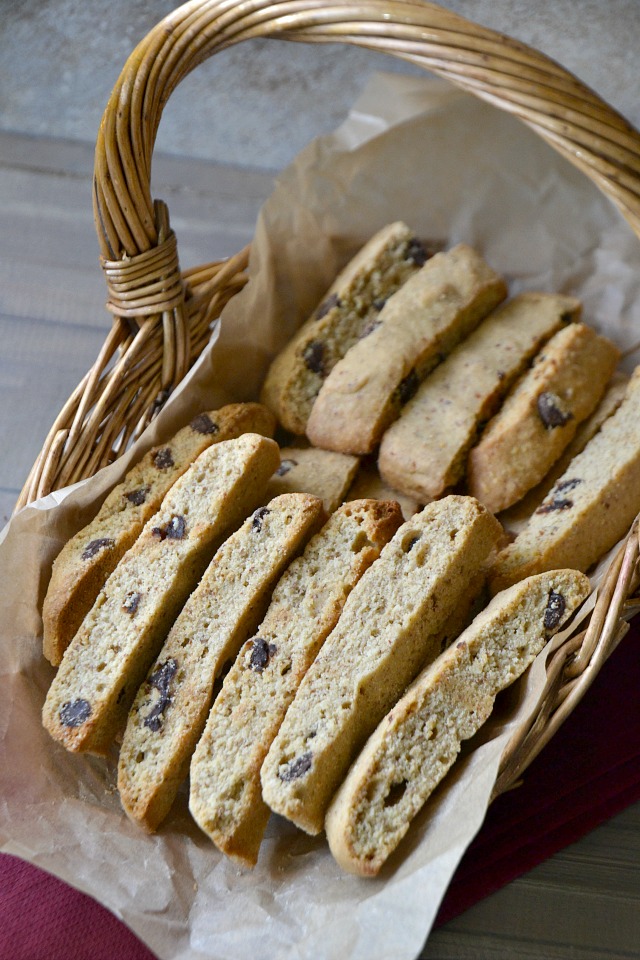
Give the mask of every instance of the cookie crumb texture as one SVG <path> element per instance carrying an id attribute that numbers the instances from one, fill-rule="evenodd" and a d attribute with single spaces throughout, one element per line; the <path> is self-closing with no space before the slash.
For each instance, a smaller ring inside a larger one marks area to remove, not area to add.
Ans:
<path id="1" fill-rule="evenodd" d="M 589 579 L 574 570 L 559 570 L 525 580 L 499 595 L 431 666 L 425 669 L 381 723 L 351 769 L 329 808 L 325 825 L 330 848 L 338 863 L 347 871 L 365 876 L 375 876 L 405 835 L 412 820 L 452 766 L 463 741 L 472 737 L 491 714 L 496 695 L 523 673 L 554 632 L 558 631 L 590 592 Z"/>
<path id="2" fill-rule="evenodd" d="M 139 537 L 110 576 L 67 651 L 44 704 L 43 723 L 53 737 L 70 750 L 103 753 L 109 749 L 117 732 L 124 726 L 125 718 L 138 688 L 185 601 L 198 582 L 221 540 L 255 507 L 280 459 L 276 442 L 254 434 L 246 434 L 237 439 L 216 444 L 207 448 L 170 490 L 158 511 L 147 523 Z M 81 700 L 85 702 L 82 723 L 73 705 Z M 75 719 L 71 726 L 65 721 L 71 710 Z"/>
<path id="3" fill-rule="evenodd" d="M 262 768 L 263 797 L 272 810 L 288 818 L 310 834 L 321 832 L 326 810 L 352 759 L 380 720 L 425 663 L 439 654 L 442 632 L 502 534 L 500 523 L 473 498 L 452 496 L 431 504 L 402 526 L 350 594 L 340 619 L 304 678 Z"/>
<path id="4" fill-rule="evenodd" d="M 468 463 L 468 491 L 495 513 L 510 507 L 540 482 L 573 438 L 578 425 L 591 414 L 599 402 L 619 360 L 620 352 L 612 342 L 581 323 L 574 323 L 556 333 L 536 358 L 530 371 L 518 382 L 500 410 L 489 423 L 479 442 L 471 451 Z"/>
<path id="5" fill-rule="evenodd" d="M 379 454 L 379 470 L 387 481 L 407 493 L 426 501 L 439 496 L 463 479 L 470 450 L 479 437 L 482 427 L 497 411 L 507 393 L 545 342 L 565 324 L 580 318 L 580 303 L 572 298 L 528 291 L 515 297 L 489 315 L 427 378 L 383 437 Z"/>
<path id="6" fill-rule="evenodd" d="M 301 681 L 339 617 L 349 593 L 402 523 L 399 505 L 363 499 L 342 505 L 309 543 L 303 555 L 290 565 L 278 584 L 265 617 L 255 634 L 244 646 L 225 679 L 222 689 L 215 702 L 191 763 L 190 809 L 195 820 L 221 850 L 247 867 L 255 865 L 270 812 L 262 798 L 260 780 L 261 765 Z"/>
<path id="7" fill-rule="evenodd" d="M 357 457 L 313 448 L 281 447 L 281 462 L 268 486 L 266 495 L 268 499 L 285 492 L 306 492 L 321 498 L 327 513 L 333 513 L 344 500 L 347 491 L 357 472 L 359 461 Z"/>
<path id="8" fill-rule="evenodd" d="M 568 564 L 585 572 L 626 534 L 640 507 L 640 366 L 631 377 L 622 403 L 603 423 L 600 429 L 566 468 L 513 542 L 498 554 L 490 576 L 491 589 L 494 594 L 524 577 Z"/>
<path id="9" fill-rule="evenodd" d="M 381 310 L 375 326 L 354 344 L 326 377 L 311 411 L 306 434 L 316 446 L 351 454 L 370 453 L 376 448 L 385 430 L 399 415 L 402 408 L 415 394 L 426 375 L 452 351 L 507 294 L 506 284 L 471 247 L 461 244 L 448 251 L 436 254 L 389 299 Z"/>
<path id="10" fill-rule="evenodd" d="M 297 435 L 304 435 L 313 403 L 325 379 L 336 364 L 369 327 L 375 326 L 379 313 L 387 299 L 426 262 L 428 253 L 406 224 L 398 222 L 385 227 L 370 239 L 339 275 L 313 314 L 274 360 L 268 372 L 261 394 L 262 402 L 273 411 L 286 429 Z"/>
<path id="11" fill-rule="evenodd" d="M 191 755 L 203 730 L 212 701 L 215 682 L 263 617 L 277 578 L 324 522 L 325 516 L 320 499 L 306 494 L 282 494 L 254 512 L 219 548 L 198 585 L 185 604 L 138 693 L 130 712 L 119 757 L 118 784 L 122 804 L 129 817 L 151 831 L 156 829 L 169 812 L 178 789 L 187 773 Z"/>
<path id="12" fill-rule="evenodd" d="M 250 432 L 272 437 L 276 427 L 274 415 L 264 406 L 254 403 L 239 403 L 200 414 L 166 443 L 150 450 L 141 460 L 109 494 L 92 522 L 67 542 L 54 562 L 52 575 L 43 606 L 43 653 L 54 666 L 58 666 L 65 651 L 116 565 L 139 536 L 145 523 L 158 509 L 169 489 L 201 453 L 213 444 Z"/>

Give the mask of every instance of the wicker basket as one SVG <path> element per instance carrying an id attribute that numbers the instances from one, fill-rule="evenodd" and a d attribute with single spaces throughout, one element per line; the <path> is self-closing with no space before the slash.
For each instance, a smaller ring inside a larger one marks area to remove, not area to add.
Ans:
<path id="1" fill-rule="evenodd" d="M 193 68 L 218 51 L 245 39 L 270 37 L 309 42 L 343 42 L 385 52 L 421 66 L 519 118 L 590 178 L 614 203 L 640 237 L 640 135 L 623 118 L 564 69 L 535 50 L 421 0 L 363 0 L 357 3 L 314 0 L 192 0 L 167 17 L 140 43 L 127 62 L 107 106 L 97 141 L 94 182 L 94 213 L 114 322 L 99 356 L 58 416 L 18 501 L 19 507 L 55 489 L 90 476 L 120 455 L 156 415 L 206 345 L 212 325 L 229 299 L 246 284 L 247 248 L 229 259 L 182 272 L 166 206 L 150 196 L 151 156 L 162 110 L 173 89 Z M 628 620 L 640 606 L 634 595 L 638 587 L 638 519 L 605 574 L 588 626 L 558 648 L 548 664 L 546 689 L 535 722 L 507 748 L 493 795 L 510 788 L 579 702 L 604 662 L 628 629 Z"/>

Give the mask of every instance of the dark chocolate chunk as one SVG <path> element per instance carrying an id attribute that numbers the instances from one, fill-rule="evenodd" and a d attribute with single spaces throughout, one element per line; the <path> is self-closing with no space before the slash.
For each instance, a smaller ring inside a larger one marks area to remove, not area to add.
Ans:
<path id="1" fill-rule="evenodd" d="M 252 529 L 256 532 L 260 532 L 262 529 L 262 522 L 264 517 L 271 511 L 266 507 L 261 507 L 256 510 L 253 515 L 252 522 Z"/>
<path id="2" fill-rule="evenodd" d="M 306 365 L 309 370 L 324 377 L 325 375 L 325 344 L 320 341 L 312 341 L 307 346 L 304 351 L 303 357 Z"/>
<path id="3" fill-rule="evenodd" d="M 275 475 L 281 477 L 288 473 L 291 469 L 297 465 L 297 461 L 290 459 L 283 459 L 280 464 L 279 468 L 275 471 Z"/>
<path id="4" fill-rule="evenodd" d="M 571 412 L 567 413 L 563 412 L 559 405 L 560 401 L 556 395 L 550 392 L 542 392 L 537 399 L 537 408 L 540 418 L 547 429 L 551 429 L 565 425 L 573 416 Z"/>
<path id="5" fill-rule="evenodd" d="M 312 762 L 312 753 L 309 751 L 289 763 L 285 769 L 278 774 L 279 778 L 284 781 L 290 781 L 298 778 L 304 775 L 311 768 Z"/>
<path id="6" fill-rule="evenodd" d="M 341 306 L 341 301 L 336 293 L 333 293 L 320 304 L 315 313 L 315 319 L 318 320 L 322 319 L 332 308 Z"/>
<path id="7" fill-rule="evenodd" d="M 147 485 L 124 494 L 125 498 L 131 503 L 136 506 L 139 506 L 145 503 L 149 488 Z"/>
<path id="8" fill-rule="evenodd" d="M 140 593 L 132 592 L 127 595 L 122 605 L 123 610 L 128 613 L 133 617 L 137 611 L 140 601 L 142 595 Z"/>
<path id="9" fill-rule="evenodd" d="M 556 511 L 570 509 L 573 505 L 573 500 L 559 495 L 559 494 L 569 492 L 583 481 L 579 478 L 573 478 L 558 482 L 552 490 L 549 498 L 541 504 L 535 512 L 542 515 Z"/>
<path id="10" fill-rule="evenodd" d="M 573 506 L 573 501 L 567 498 L 555 497 L 555 495 L 552 499 L 544 502 L 535 510 L 536 514 L 542 515 L 558 511 L 569 509 Z"/>
<path id="11" fill-rule="evenodd" d="M 184 517 L 180 515 L 175 515 L 162 527 L 153 527 L 152 534 L 160 540 L 169 539 L 177 540 L 184 538 L 186 531 L 186 521 Z"/>
<path id="12" fill-rule="evenodd" d="M 418 238 L 414 237 L 409 242 L 407 249 L 406 259 L 414 263 L 418 266 L 423 266 L 429 257 L 429 255 L 424 245 Z"/>
<path id="13" fill-rule="evenodd" d="M 219 427 L 206 413 L 202 413 L 192 420 L 190 425 L 192 429 L 198 433 L 205 435 L 213 435 L 219 431 Z"/>
<path id="14" fill-rule="evenodd" d="M 396 390 L 396 395 L 398 400 L 401 405 L 405 404 L 414 396 L 418 389 L 420 383 L 415 370 L 411 370 L 407 376 L 401 381 Z"/>
<path id="15" fill-rule="evenodd" d="M 174 466 L 174 462 L 170 448 L 162 448 L 156 451 L 153 455 L 153 461 L 156 468 L 161 470 L 170 468 L 170 467 Z"/>
<path id="16" fill-rule="evenodd" d="M 100 538 L 89 542 L 81 555 L 81 559 L 86 560 L 93 558 L 101 549 L 107 548 L 111 548 L 115 542 L 113 538 Z"/>
<path id="17" fill-rule="evenodd" d="M 582 483 L 582 479 L 578 478 L 571 478 L 564 481 L 561 481 L 556 484 L 554 490 L 560 492 L 567 492 L 573 489 L 581 483 Z"/>
<path id="18" fill-rule="evenodd" d="M 360 335 L 360 339 L 363 339 L 370 335 L 377 328 L 382 325 L 382 320 L 370 320 L 363 329 Z"/>
<path id="19" fill-rule="evenodd" d="M 154 732 L 158 731 L 162 724 L 162 716 L 174 698 L 170 693 L 170 684 L 177 671 L 177 661 L 171 658 L 161 665 L 150 675 L 147 682 L 152 687 L 158 690 L 160 695 L 150 712 L 144 719 L 144 725 Z"/>
<path id="20" fill-rule="evenodd" d="M 64 703 L 59 712 L 60 721 L 64 726 L 73 728 L 81 726 L 87 720 L 91 714 L 91 707 L 88 701 L 84 699 L 76 699 L 76 700 Z"/>
<path id="21" fill-rule="evenodd" d="M 564 614 L 566 607 L 566 603 L 564 597 L 555 591 L 551 590 L 549 594 L 548 603 L 544 615 L 544 626 L 546 630 L 553 630 L 558 626 Z"/>
<path id="22" fill-rule="evenodd" d="M 277 649 L 276 645 L 269 643 L 261 637 L 255 637 L 252 642 L 252 650 L 249 665 L 256 672 L 261 673 L 269 663 L 270 657 L 274 655 Z"/>

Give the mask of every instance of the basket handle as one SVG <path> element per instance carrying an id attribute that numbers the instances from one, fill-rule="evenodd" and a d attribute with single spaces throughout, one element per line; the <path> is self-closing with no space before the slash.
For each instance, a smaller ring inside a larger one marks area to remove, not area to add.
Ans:
<path id="1" fill-rule="evenodd" d="M 247 249 L 223 264 L 213 263 L 184 274 L 180 269 L 177 247 L 164 203 L 151 199 L 150 187 L 152 152 L 162 111 L 173 90 L 191 70 L 218 51 L 246 39 L 268 37 L 308 42 L 343 42 L 385 52 L 419 65 L 519 118 L 586 174 L 613 202 L 640 237 L 640 135 L 623 117 L 554 61 L 527 46 L 422 0 L 368 0 L 326 3 L 315 0 L 191 0 L 162 20 L 132 52 L 111 95 L 99 131 L 95 155 L 94 213 L 114 324 L 98 359 L 56 419 L 17 505 L 87 476 L 120 455 L 158 411 L 200 353 L 224 304 L 246 281 Z"/>

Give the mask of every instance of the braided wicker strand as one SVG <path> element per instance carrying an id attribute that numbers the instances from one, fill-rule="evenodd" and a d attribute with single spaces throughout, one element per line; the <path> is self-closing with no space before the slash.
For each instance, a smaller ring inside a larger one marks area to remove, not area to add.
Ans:
<path id="1" fill-rule="evenodd" d="M 271 37 L 311 43 L 341 42 L 387 53 L 422 67 L 520 119 L 589 178 L 610 198 L 640 238 L 640 135 L 604 101 L 555 62 L 527 46 L 421 0 L 367 0 L 325 3 L 320 0 L 192 0 L 169 15 L 138 45 L 124 67 L 107 106 L 97 139 L 94 182 L 94 214 L 114 321 L 97 360 L 58 415 L 18 502 L 19 507 L 52 490 L 91 475 L 120 455 L 150 421 L 209 340 L 210 328 L 229 299 L 245 285 L 248 249 L 222 263 L 213 263 L 181 273 L 166 208 L 150 197 L 152 149 L 165 103 L 181 80 L 210 55 L 246 39 Z M 547 684 L 532 724 L 507 745 L 494 795 L 512 787 L 584 694 L 603 663 L 627 630 L 626 620 L 638 609 L 638 523 L 604 577 L 587 629 L 562 644 L 547 664 Z"/>

